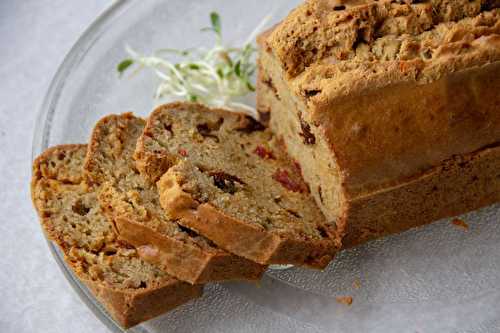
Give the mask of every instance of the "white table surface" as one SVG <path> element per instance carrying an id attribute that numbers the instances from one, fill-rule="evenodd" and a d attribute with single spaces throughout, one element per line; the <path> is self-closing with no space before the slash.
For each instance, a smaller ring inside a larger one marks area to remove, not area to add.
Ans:
<path id="1" fill-rule="evenodd" d="M 70 48 L 85 29 L 110 2 L 110 0 L 0 0 L 0 146 L 2 150 L 0 163 L 0 333 L 44 332 L 79 333 L 87 332 L 98 333 L 108 331 L 79 299 L 63 276 L 50 254 L 31 204 L 29 189 L 31 170 L 31 143 L 36 115 L 47 88 L 57 68 Z"/>

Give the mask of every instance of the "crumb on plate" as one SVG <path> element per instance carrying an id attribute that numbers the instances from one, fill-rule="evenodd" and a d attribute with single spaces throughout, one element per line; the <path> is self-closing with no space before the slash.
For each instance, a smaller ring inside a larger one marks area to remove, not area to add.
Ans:
<path id="1" fill-rule="evenodd" d="M 463 229 L 464 231 L 468 231 L 469 229 L 469 225 L 461 219 L 456 218 L 454 219 L 453 219 L 451 223 L 455 226 L 456 226 Z"/>
<path id="2" fill-rule="evenodd" d="M 338 296 L 340 297 L 336 297 L 336 301 L 341 304 L 345 304 L 346 305 L 351 306 L 353 302 L 353 298 L 350 296 Z"/>

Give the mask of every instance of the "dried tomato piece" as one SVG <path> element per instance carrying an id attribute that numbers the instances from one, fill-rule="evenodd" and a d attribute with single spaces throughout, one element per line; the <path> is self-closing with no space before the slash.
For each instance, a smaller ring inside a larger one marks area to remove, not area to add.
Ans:
<path id="1" fill-rule="evenodd" d="M 293 192 L 304 193 L 308 192 L 307 186 L 301 181 L 297 181 L 291 178 L 290 173 L 286 170 L 279 169 L 273 174 L 273 179 L 279 182 L 284 187 L 289 190 Z"/>
<path id="2" fill-rule="evenodd" d="M 460 219 L 456 218 L 454 219 L 453 219 L 451 223 L 456 226 L 461 228 L 465 231 L 468 231 L 469 229 L 469 225 L 464 221 Z"/>
<path id="3" fill-rule="evenodd" d="M 340 297 L 336 297 L 336 301 L 341 304 L 348 305 L 346 306 L 351 306 L 353 302 L 353 297 L 351 296 L 338 296 Z"/>
<path id="4" fill-rule="evenodd" d="M 293 164 L 296 169 L 298 173 L 302 175 L 302 168 L 298 161 L 294 160 L 293 163 Z"/>
<path id="5" fill-rule="evenodd" d="M 184 149 L 179 149 L 178 151 L 179 155 L 183 156 L 181 157 L 186 157 L 188 156 L 188 152 Z"/>
<path id="6" fill-rule="evenodd" d="M 267 149 L 264 147 L 260 145 L 258 146 L 257 146 L 254 152 L 256 154 L 260 157 L 264 159 L 275 159 L 275 157 L 272 151 Z"/>

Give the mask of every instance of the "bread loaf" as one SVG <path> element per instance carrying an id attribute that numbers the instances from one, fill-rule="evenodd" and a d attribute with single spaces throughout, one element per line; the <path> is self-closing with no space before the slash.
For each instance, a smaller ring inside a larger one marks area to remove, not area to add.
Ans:
<path id="1" fill-rule="evenodd" d="M 325 0 L 310 0 L 297 8 L 276 28 L 260 36 L 258 99 L 259 112 L 271 115 L 270 128 L 286 143 L 289 154 L 298 161 L 318 205 L 329 220 L 338 220 L 339 231 L 345 234 L 344 246 L 350 246 L 391 233 L 403 231 L 447 216 L 466 212 L 500 200 L 499 172 L 500 168 L 500 44 L 500 10 L 498 1 L 475 0 L 402 2 L 388 1 L 347 1 L 340 4 Z"/>

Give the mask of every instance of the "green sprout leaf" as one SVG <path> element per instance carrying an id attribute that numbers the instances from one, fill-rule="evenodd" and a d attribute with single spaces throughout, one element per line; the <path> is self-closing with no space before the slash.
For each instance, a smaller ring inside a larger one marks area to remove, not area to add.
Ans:
<path id="1" fill-rule="evenodd" d="M 218 76 L 222 79 L 224 77 L 224 73 L 222 69 L 220 68 L 218 68 L 217 71 L 216 70 Z"/>
<path id="2" fill-rule="evenodd" d="M 181 50 L 169 48 L 163 48 L 155 51 L 155 53 L 161 54 L 162 53 L 172 54 L 176 54 L 184 57 L 190 55 L 191 51 L 192 50 L 187 49 L 185 50 Z"/>
<path id="3" fill-rule="evenodd" d="M 211 27 L 206 27 L 201 29 L 201 31 L 205 32 L 206 31 L 213 31 L 220 40 L 222 37 L 221 20 L 219 14 L 216 12 L 211 12 L 210 15 Z"/>
<path id="4" fill-rule="evenodd" d="M 213 31 L 220 36 L 221 34 L 221 22 L 219 14 L 216 12 L 211 12 L 210 14 L 210 18 Z"/>
<path id="5" fill-rule="evenodd" d="M 123 74 L 130 66 L 134 64 L 134 61 L 131 59 L 126 59 L 124 60 L 118 64 L 117 69 L 117 71 L 121 74 Z"/>
<path id="6" fill-rule="evenodd" d="M 235 66 L 234 71 L 236 75 L 236 76 L 241 77 L 241 61 L 238 61 Z"/>
<path id="7" fill-rule="evenodd" d="M 246 84 L 246 85 L 249 91 L 250 90 L 251 92 L 255 92 L 255 88 L 251 82 L 247 81 Z"/>

